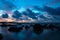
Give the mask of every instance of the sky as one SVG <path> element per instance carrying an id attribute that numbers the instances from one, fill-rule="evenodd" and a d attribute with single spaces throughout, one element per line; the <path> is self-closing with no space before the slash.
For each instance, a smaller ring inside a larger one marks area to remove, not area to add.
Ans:
<path id="1" fill-rule="evenodd" d="M 60 7 L 60 0 L 0 0 L 0 9 L 8 10 L 9 9 L 15 9 L 13 8 L 18 9 L 21 7 L 25 7 L 34 6 L 41 6 L 39 7 L 47 6 L 54 7 L 52 8 Z"/>
<path id="2" fill-rule="evenodd" d="M 45 5 L 53 7 L 58 7 L 59 6 L 60 7 L 59 3 L 60 5 L 59 1 L 60 3 L 60 1 L 56 0 L 15 0 L 14 3 L 15 4 L 18 8 L 22 6 L 26 7 L 27 6 L 35 6 L 36 5 L 41 7 Z M 19 6 L 17 6 L 17 5 L 18 5 Z"/>

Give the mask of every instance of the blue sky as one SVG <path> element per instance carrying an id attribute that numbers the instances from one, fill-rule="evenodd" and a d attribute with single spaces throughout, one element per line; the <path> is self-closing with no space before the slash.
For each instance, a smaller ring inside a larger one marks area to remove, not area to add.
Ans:
<path id="1" fill-rule="evenodd" d="M 47 5 L 54 8 L 56 7 L 60 7 L 60 2 L 59 4 L 60 1 L 58 0 L 0 0 L 0 9 L 4 9 L 4 5 L 4 4 L 10 6 L 15 7 L 16 5 L 16 8 L 20 9 L 18 8 L 22 7 L 35 6 L 36 5 L 41 7 L 45 5 Z M 6 3 L 8 2 L 12 3 L 9 5 L 9 3 Z M 6 10 L 8 8 L 6 7 L 5 7 Z M 14 5 L 10 5 L 12 4 L 13 4 Z M 11 9 L 11 8 L 10 7 L 10 9 Z"/>
<path id="2" fill-rule="evenodd" d="M 43 5 L 47 5 L 52 7 L 57 7 L 57 6 L 60 6 L 59 4 L 60 4 L 59 2 L 56 3 L 55 0 L 15 0 L 14 3 L 17 7 L 21 7 L 21 6 L 33 6 L 33 5 L 43 6 Z M 55 2 L 55 3 L 54 2 Z M 52 4 L 51 4 L 52 3 Z M 54 4 L 53 4 L 54 3 Z"/>

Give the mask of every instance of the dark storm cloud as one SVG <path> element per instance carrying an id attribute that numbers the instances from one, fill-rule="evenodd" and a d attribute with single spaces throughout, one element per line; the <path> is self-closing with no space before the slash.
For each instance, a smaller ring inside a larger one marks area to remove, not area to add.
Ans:
<path id="1" fill-rule="evenodd" d="M 60 15 L 60 8 L 59 7 L 55 8 L 50 7 L 46 6 L 42 9 L 45 11 L 53 15 Z"/>
<path id="2" fill-rule="evenodd" d="M 51 7 L 45 6 L 42 8 L 38 6 L 33 6 L 33 8 L 39 11 L 46 12 L 50 13 L 48 14 L 56 15 L 60 15 L 60 7 L 55 8 Z"/>

